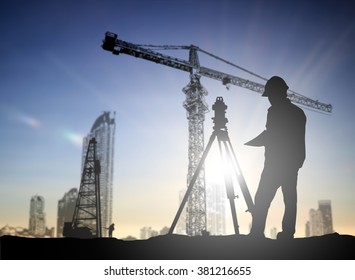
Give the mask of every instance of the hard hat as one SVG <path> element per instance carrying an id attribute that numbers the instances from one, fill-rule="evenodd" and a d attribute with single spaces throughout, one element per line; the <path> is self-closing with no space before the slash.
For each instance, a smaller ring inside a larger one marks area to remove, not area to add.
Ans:
<path id="1" fill-rule="evenodd" d="M 264 91 L 262 95 L 262 96 L 266 96 L 266 97 L 273 93 L 280 94 L 286 94 L 288 88 L 289 88 L 285 81 L 280 77 L 278 76 L 273 76 L 266 82 Z"/>

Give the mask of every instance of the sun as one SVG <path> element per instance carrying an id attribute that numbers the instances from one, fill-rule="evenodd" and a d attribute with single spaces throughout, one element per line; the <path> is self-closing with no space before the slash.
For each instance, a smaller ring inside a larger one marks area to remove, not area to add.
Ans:
<path id="1" fill-rule="evenodd" d="M 205 173 L 206 183 L 209 184 L 217 183 L 219 184 L 224 183 L 224 164 L 222 160 L 221 156 L 218 150 L 216 149 L 211 148 L 207 157 L 206 156 L 205 165 Z"/>

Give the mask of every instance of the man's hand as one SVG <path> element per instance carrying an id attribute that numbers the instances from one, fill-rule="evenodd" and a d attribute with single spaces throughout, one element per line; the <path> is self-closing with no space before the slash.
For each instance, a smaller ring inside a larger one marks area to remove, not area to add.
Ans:
<path id="1" fill-rule="evenodd" d="M 266 137 L 267 139 L 267 134 L 265 129 L 263 132 L 253 139 L 243 145 L 254 146 L 258 146 L 256 147 L 265 146 L 266 142 L 267 142 Z"/>

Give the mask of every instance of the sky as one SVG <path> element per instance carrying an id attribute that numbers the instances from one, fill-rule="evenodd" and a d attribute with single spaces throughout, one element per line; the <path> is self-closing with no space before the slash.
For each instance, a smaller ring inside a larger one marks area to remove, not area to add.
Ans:
<path id="1" fill-rule="evenodd" d="M 298 209 L 296 236 L 303 237 L 310 208 L 317 209 L 319 200 L 331 200 L 334 230 L 341 234 L 355 235 L 355 128 L 354 124 L 355 84 L 355 15 L 350 1 L 324 1 L 318 6 L 315 1 L 247 1 L 217 0 L 195 1 L 186 0 L 112 1 L 0 1 L 0 127 L 0 228 L 6 225 L 28 227 L 30 199 L 35 194 L 44 196 L 47 227 L 56 227 L 57 204 L 67 190 L 80 187 L 81 142 L 98 116 L 104 111 L 116 111 L 116 122 L 114 176 L 113 220 L 116 224 L 115 237 L 121 238 L 131 235 L 139 237 L 139 230 L 146 226 L 158 230 L 171 225 L 179 206 L 179 191 L 186 189 L 188 154 L 188 136 L 186 112 L 182 105 L 185 97 L 182 90 L 189 82 L 189 73 L 123 54 L 116 56 L 102 49 L 101 45 L 107 31 L 115 32 L 122 40 L 138 44 L 165 45 L 193 45 L 266 78 L 276 75 L 283 77 L 291 89 L 308 97 L 333 106 L 332 114 L 324 114 L 303 108 L 307 116 L 306 142 L 307 157 L 298 179 Z M 250 192 L 254 197 L 263 165 L 263 149 L 243 145 L 264 130 L 269 102 L 258 93 L 235 86 L 228 89 L 217 81 L 201 77 L 201 83 L 209 93 L 205 98 L 210 110 L 206 114 L 204 135 L 206 144 L 212 132 L 213 104 L 218 96 L 223 97 L 227 106 L 228 132 Z M 199 53 L 200 65 L 261 83 L 266 81 Z M 266 230 L 266 236 L 272 226 L 280 230 L 283 207 L 282 197 L 279 191 L 270 209 Z M 247 235 L 251 219 L 241 195 L 236 201 L 240 232 Z M 212 150 L 206 161 L 206 179 L 208 183 L 218 180 L 218 154 Z M 187 50 L 171 50 L 165 54 L 188 60 Z M 233 228 L 229 225 L 227 234 L 233 234 Z M 237 193 L 240 186 L 234 185 Z"/>

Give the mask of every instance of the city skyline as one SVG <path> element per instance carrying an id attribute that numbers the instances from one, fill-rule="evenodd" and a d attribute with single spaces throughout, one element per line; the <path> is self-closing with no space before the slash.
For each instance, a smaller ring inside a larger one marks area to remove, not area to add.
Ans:
<path id="1" fill-rule="evenodd" d="M 69 221 L 71 222 L 75 206 L 78 190 L 74 188 L 65 193 L 62 198 L 58 200 L 57 227 L 48 229 L 44 221 L 41 233 L 35 232 L 31 229 L 31 219 L 33 219 L 33 213 L 37 207 L 33 201 L 37 201 L 40 197 L 40 205 L 39 209 L 41 219 L 45 217 L 44 206 L 45 197 L 38 195 L 31 196 L 30 205 L 30 216 L 29 214 L 30 226 L 27 228 L 20 226 L 14 226 L 7 224 L 3 226 L 0 230 L 5 229 L 5 234 L 14 235 L 20 234 L 20 236 L 42 236 L 63 237 L 62 233 L 64 222 Z M 227 221 L 225 213 L 227 200 L 223 201 L 223 197 L 221 197 L 221 187 L 214 183 L 207 185 L 208 194 L 207 195 L 207 232 L 211 235 L 226 235 L 226 225 Z M 338 231 L 333 230 L 333 223 L 331 205 L 331 200 L 318 200 L 318 209 L 314 210 L 313 208 L 309 209 L 309 221 L 306 222 L 304 235 L 299 234 L 299 237 L 303 237 L 318 236 Z M 131 238 L 140 239 L 147 239 L 158 235 L 167 234 L 169 230 L 168 225 L 162 226 L 161 231 L 154 229 L 148 225 L 141 225 L 139 230 L 135 235 L 132 231 L 126 236 L 120 236 L 121 239 Z M 265 229 L 265 236 L 269 238 L 276 239 L 277 228 L 271 224 L 270 227 Z M 174 231 L 178 234 L 186 234 L 185 229 Z M 55 236 L 54 236 L 54 230 L 57 234 Z M 181 197 L 178 199 L 181 201 Z"/>
<path id="2" fill-rule="evenodd" d="M 282 76 L 291 89 L 315 100 L 333 105 L 333 113 L 327 115 L 304 109 L 307 116 L 306 141 L 307 153 L 304 165 L 299 173 L 296 236 L 304 236 L 304 226 L 309 217 L 309 211 L 317 200 L 331 199 L 334 229 L 340 233 L 355 235 L 355 203 L 354 186 L 355 148 L 354 111 L 355 33 L 355 21 L 348 1 L 326 2 L 320 6 L 310 1 L 254 1 L 208 0 L 203 3 L 185 0 L 164 2 L 159 0 L 134 1 L 75 2 L 64 0 L 53 5 L 45 1 L 18 4 L 8 1 L 1 4 L 0 31 L 2 35 L 0 75 L 0 125 L 2 132 L 0 151 L 0 225 L 28 226 L 28 201 L 35 193 L 45 197 L 47 223 L 49 227 L 56 226 L 57 204 L 65 192 L 80 185 L 82 150 L 82 140 L 90 129 L 96 117 L 106 111 L 116 112 L 116 131 L 112 221 L 116 224 L 115 238 L 138 234 L 141 226 L 148 225 L 156 229 L 171 225 L 179 205 L 178 192 L 186 186 L 188 167 L 188 131 L 183 89 L 189 82 L 188 73 L 123 54 L 116 56 L 100 48 L 106 31 L 117 33 L 120 39 L 138 44 L 171 45 L 194 45 L 267 78 L 276 75 Z M 233 85 L 228 89 L 219 82 L 201 77 L 201 83 L 208 92 L 206 100 L 209 110 L 205 116 L 205 144 L 212 131 L 212 105 L 218 96 L 222 96 L 227 106 L 228 128 L 231 140 L 252 196 L 254 197 L 264 160 L 263 148 L 248 147 L 243 145 L 264 129 L 269 102 L 257 93 Z M 259 78 L 199 54 L 201 65 L 261 83 L 265 82 Z M 271 207 L 266 232 L 273 227 L 280 229 L 282 199 L 279 192 Z M 251 218 L 242 199 L 236 199 L 241 234 L 247 234 Z M 211 152 L 206 161 L 206 180 L 211 183 L 217 176 L 219 157 Z M 188 53 L 181 50 L 171 50 L 166 54 L 188 60 Z M 227 209 L 227 234 L 233 233 Z"/>

